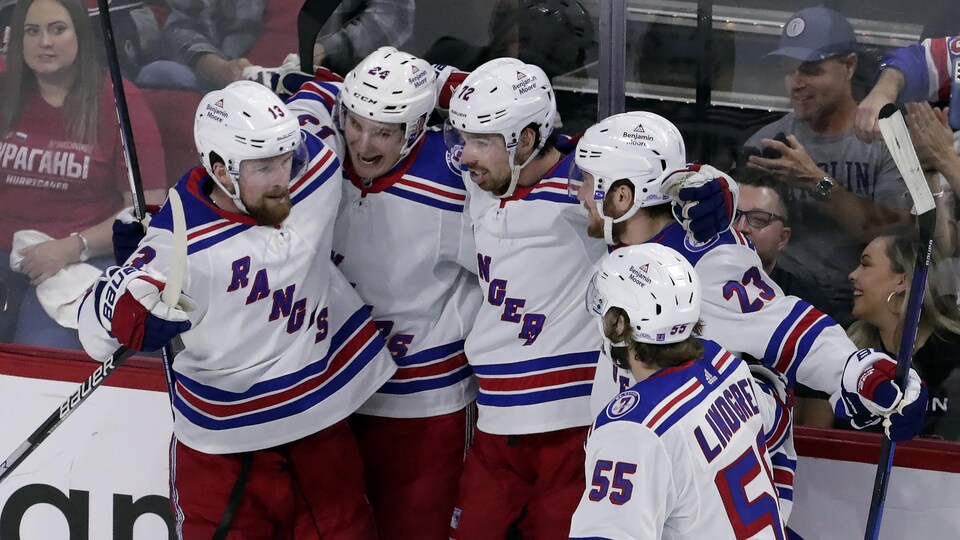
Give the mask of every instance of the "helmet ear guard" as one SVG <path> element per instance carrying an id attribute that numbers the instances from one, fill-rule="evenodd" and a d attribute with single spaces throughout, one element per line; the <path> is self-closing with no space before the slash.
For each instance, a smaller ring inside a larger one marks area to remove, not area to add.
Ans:
<path id="1" fill-rule="evenodd" d="M 604 221 L 605 241 L 613 246 L 612 225 L 628 220 L 641 208 L 668 203 L 671 199 L 661 188 L 663 181 L 674 171 L 686 165 L 685 147 L 682 137 L 676 127 L 666 119 L 653 113 L 634 111 L 608 117 L 587 130 L 576 146 L 575 164 L 583 171 L 588 172 L 594 177 L 594 198 L 597 202 L 598 212 Z M 604 215 L 602 203 L 614 184 L 622 180 L 628 182 L 633 191 L 633 203 L 625 214 L 616 218 Z"/>
<path id="2" fill-rule="evenodd" d="M 295 163 L 291 173 L 296 178 L 301 174 L 305 165 L 306 148 L 297 118 L 275 94 L 265 87 L 251 81 L 237 81 L 220 90 L 208 93 L 201 100 L 195 116 L 194 136 L 201 163 L 215 183 L 234 203 L 242 212 L 248 212 L 241 199 L 240 169 L 243 161 L 269 158 L 290 152 L 294 153 Z M 215 157 L 219 157 L 226 171 L 231 187 L 225 186 L 214 171 Z"/>
<path id="3" fill-rule="evenodd" d="M 482 65 L 472 72 L 456 90 L 450 102 L 448 122 L 452 129 L 475 134 L 498 134 L 502 136 L 506 147 L 511 168 L 511 178 L 507 190 L 498 197 L 505 198 L 511 196 L 516 188 L 521 170 L 535 158 L 553 132 L 556 113 L 556 99 L 549 79 L 540 67 L 512 58 L 497 58 Z M 536 130 L 537 138 L 535 148 L 522 164 L 516 164 L 516 152 L 523 130 L 532 124 Z"/>

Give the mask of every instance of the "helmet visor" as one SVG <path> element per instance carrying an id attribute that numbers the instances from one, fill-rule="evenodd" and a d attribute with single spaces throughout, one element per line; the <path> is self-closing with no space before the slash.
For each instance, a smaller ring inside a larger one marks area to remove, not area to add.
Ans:
<path id="1" fill-rule="evenodd" d="M 584 180 L 583 173 L 585 172 L 576 164 L 575 160 L 571 160 L 570 166 L 568 170 L 567 179 L 567 192 L 569 196 L 576 199 L 583 184 Z"/>
<path id="2" fill-rule="evenodd" d="M 598 284 L 600 277 L 600 271 L 598 270 L 593 275 L 588 285 L 585 296 L 585 309 L 592 315 L 602 318 L 605 313 L 607 305 L 607 300 L 604 295 L 599 289 Z"/>
<path id="3" fill-rule="evenodd" d="M 290 183 L 300 178 L 306 171 L 310 158 L 305 141 L 305 132 L 300 131 L 300 142 L 290 151 L 271 157 L 255 159 L 246 159 L 241 162 L 239 168 L 239 176 L 244 182 L 255 183 L 264 183 L 280 175 Z"/>
<path id="4" fill-rule="evenodd" d="M 444 139 L 448 149 L 455 150 L 458 146 L 463 156 L 469 156 L 475 159 L 482 160 L 500 155 L 504 159 L 511 159 L 512 154 L 508 153 L 504 137 L 499 133 L 473 133 L 459 130 L 448 120 L 444 126 Z"/>

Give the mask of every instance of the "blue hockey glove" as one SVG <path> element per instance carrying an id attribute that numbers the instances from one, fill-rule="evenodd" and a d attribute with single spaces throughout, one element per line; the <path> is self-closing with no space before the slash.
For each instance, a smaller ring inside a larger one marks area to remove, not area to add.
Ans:
<path id="1" fill-rule="evenodd" d="M 129 266 L 108 268 L 106 275 L 95 284 L 94 291 L 98 319 L 101 325 L 123 345 L 136 351 L 154 351 L 161 348 L 177 335 L 192 328 L 186 312 L 195 309 L 193 301 L 183 293 L 178 307 L 168 306 L 161 301 L 161 293 L 165 284 L 143 271 Z"/>
<path id="2" fill-rule="evenodd" d="M 674 172 L 664 181 L 662 190 L 672 198 L 671 209 L 675 218 L 697 242 L 703 243 L 728 229 L 732 224 L 735 217 L 739 188 L 732 178 L 711 166 L 692 164 L 686 168 Z"/>
<path id="3" fill-rule="evenodd" d="M 841 398 L 837 403 L 836 412 L 838 417 L 850 419 L 852 425 L 858 429 L 876 424 L 882 420 L 887 435 L 894 441 L 906 440 L 915 437 L 921 430 L 924 422 L 928 398 L 926 389 L 915 370 L 911 369 L 906 378 L 906 390 L 902 391 L 894 382 L 896 363 L 891 357 L 874 349 L 860 349 L 848 358 L 842 375 Z"/>
<path id="4" fill-rule="evenodd" d="M 147 205 L 145 218 L 142 223 L 135 218 L 132 207 L 126 208 L 117 215 L 112 227 L 113 233 L 112 237 L 114 258 L 118 266 L 123 265 L 137 249 L 140 242 L 144 237 L 149 219 L 159 211 L 160 207 L 155 205 Z"/>

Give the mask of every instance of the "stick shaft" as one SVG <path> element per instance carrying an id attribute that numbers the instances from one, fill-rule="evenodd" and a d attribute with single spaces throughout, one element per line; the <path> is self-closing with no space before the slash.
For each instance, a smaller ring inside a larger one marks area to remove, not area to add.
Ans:
<path id="1" fill-rule="evenodd" d="M 146 205 L 134 138 L 126 100 L 108 4 L 108 0 L 98 0 L 102 31 L 106 49 L 106 54 L 120 131 L 121 140 L 133 202 L 135 215 L 139 221 L 146 216 Z"/>

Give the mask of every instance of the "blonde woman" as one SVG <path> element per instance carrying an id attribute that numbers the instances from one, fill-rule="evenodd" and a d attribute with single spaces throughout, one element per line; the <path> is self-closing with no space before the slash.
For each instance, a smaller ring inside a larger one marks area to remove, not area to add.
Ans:
<path id="1" fill-rule="evenodd" d="M 898 354 L 903 316 L 912 278 L 919 241 L 915 228 L 906 226 L 884 231 L 863 249 L 859 266 L 849 275 L 853 288 L 853 315 L 856 320 L 847 331 L 851 338 L 859 347 L 879 348 L 894 357 Z M 944 436 L 959 433 L 956 416 L 960 411 L 950 411 L 948 407 L 960 408 L 960 390 L 944 382 L 953 375 L 955 381 L 960 370 L 960 311 L 957 306 L 955 292 L 933 276 L 938 276 L 939 255 L 935 251 L 924 295 L 922 312 L 914 348 L 913 365 L 929 389 L 928 415 L 922 435 Z"/>

